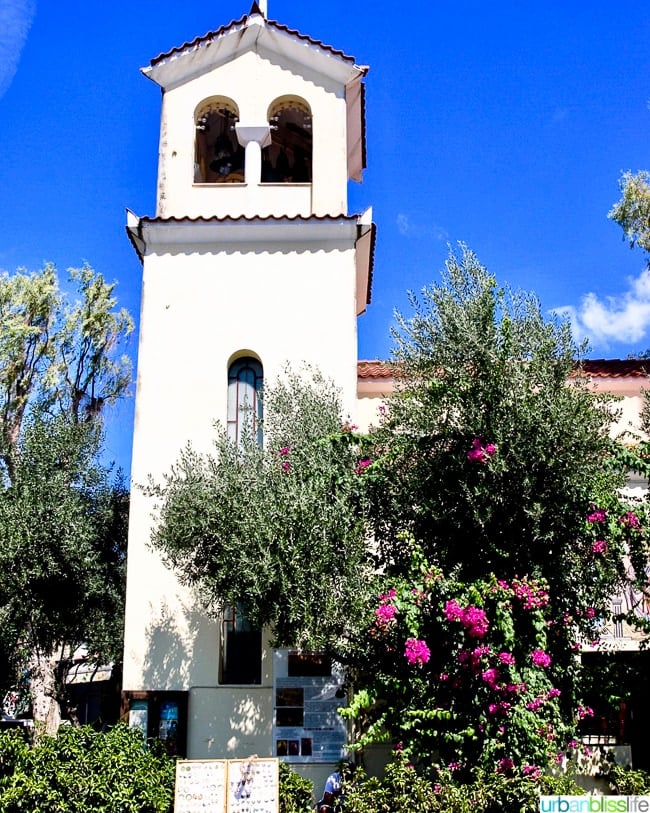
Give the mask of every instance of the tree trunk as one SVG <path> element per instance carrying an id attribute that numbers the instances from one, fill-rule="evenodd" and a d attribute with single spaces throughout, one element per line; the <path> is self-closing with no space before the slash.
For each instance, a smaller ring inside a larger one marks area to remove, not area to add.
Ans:
<path id="1" fill-rule="evenodd" d="M 45 656 L 33 653 L 29 663 L 30 677 L 30 689 L 32 697 L 33 716 L 36 728 L 36 735 L 43 734 L 55 736 L 61 723 L 61 712 L 59 702 L 57 697 L 56 662 L 51 656 Z"/>

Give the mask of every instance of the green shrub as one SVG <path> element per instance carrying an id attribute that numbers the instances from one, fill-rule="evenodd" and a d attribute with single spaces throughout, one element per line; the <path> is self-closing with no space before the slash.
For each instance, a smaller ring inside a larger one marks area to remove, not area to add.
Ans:
<path id="1" fill-rule="evenodd" d="M 362 778 L 346 792 L 345 813 L 539 813 L 539 795 L 553 795 L 557 794 L 582 795 L 585 791 L 577 785 L 571 775 L 531 777 L 525 777 L 520 775 L 508 776 L 495 772 L 479 772 L 471 782 L 456 785 L 452 772 L 442 772 L 436 783 L 416 773 L 401 754 L 395 760 L 387 766 L 383 778 Z"/>
<path id="2" fill-rule="evenodd" d="M 650 793 L 650 775 L 644 771 L 613 765 L 607 772 L 606 777 L 613 792 L 618 795 L 644 795 Z"/>
<path id="3" fill-rule="evenodd" d="M 306 779 L 291 769 L 289 765 L 281 761 L 279 765 L 279 813 L 313 813 L 313 800 L 312 796 L 313 788 L 312 782 Z"/>
<path id="4" fill-rule="evenodd" d="M 0 733 L 0 813 L 171 813 L 173 803 L 175 764 L 155 743 L 146 748 L 141 732 L 121 724 L 104 733 L 99 733 L 90 728 L 62 727 L 56 737 L 40 737 L 31 748 L 17 731 Z"/>
<path id="5" fill-rule="evenodd" d="M 382 778 L 366 778 L 362 771 L 357 770 L 350 786 L 345 789 L 345 813 L 428 813 L 437 809 L 434 785 L 427 779 L 420 775 L 399 755 L 396 760 L 388 765 Z"/>

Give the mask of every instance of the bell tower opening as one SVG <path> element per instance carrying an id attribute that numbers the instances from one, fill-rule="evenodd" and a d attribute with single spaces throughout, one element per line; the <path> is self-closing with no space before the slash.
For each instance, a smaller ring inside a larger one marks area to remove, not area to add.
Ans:
<path id="1" fill-rule="evenodd" d="M 271 144 L 262 151 L 262 183 L 312 183 L 312 113 L 307 101 L 294 97 L 284 97 L 273 102 L 269 109 L 269 122 L 271 133 Z"/>
<path id="2" fill-rule="evenodd" d="M 244 183 L 244 149 L 238 142 L 234 128 L 239 119 L 239 112 L 237 106 L 232 100 L 222 97 L 213 97 L 202 102 L 197 108 L 195 114 L 195 149 L 194 182 L 199 184 Z"/>

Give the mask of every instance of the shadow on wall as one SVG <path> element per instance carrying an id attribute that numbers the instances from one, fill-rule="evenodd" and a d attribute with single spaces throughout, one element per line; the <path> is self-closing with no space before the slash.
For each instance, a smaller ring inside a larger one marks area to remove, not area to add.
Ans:
<path id="1" fill-rule="evenodd" d="M 146 633 L 147 644 L 142 671 L 145 685 L 152 689 L 179 689 L 187 687 L 189 665 L 191 664 L 200 627 L 205 623 L 205 613 L 197 602 L 190 607 L 183 605 L 174 613 L 166 603 L 162 608 L 157 622 L 148 626 Z M 180 627 L 177 618 L 183 619 Z M 217 643 L 215 639 L 215 653 Z"/>
<path id="2" fill-rule="evenodd" d="M 249 686 L 244 689 L 234 688 L 198 688 L 191 691 L 190 705 L 191 727 L 196 738 L 197 747 L 205 757 L 226 756 L 233 758 L 244 758 L 254 753 L 270 753 L 272 736 L 272 711 L 271 694 L 267 688 Z"/>

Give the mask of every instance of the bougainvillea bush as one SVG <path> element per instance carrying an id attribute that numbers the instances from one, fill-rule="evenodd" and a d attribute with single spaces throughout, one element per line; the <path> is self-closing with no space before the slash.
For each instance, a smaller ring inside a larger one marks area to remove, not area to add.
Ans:
<path id="1" fill-rule="evenodd" d="M 393 586 L 377 597 L 377 605 L 367 633 L 367 662 L 374 666 L 360 678 L 362 686 L 347 714 L 365 720 L 365 734 L 361 742 L 387 739 L 417 767 L 445 769 L 459 780 L 468 780 L 477 768 L 511 775 L 515 772 L 534 778 L 549 766 L 562 761 L 575 746 L 573 721 L 562 713 L 560 684 L 564 682 L 549 653 L 554 632 L 548 617 L 550 599 L 544 583 L 524 578 L 507 582 L 492 576 L 468 584 L 444 576 L 441 570 L 426 563 L 416 549 L 411 577 L 394 580 Z"/>
<path id="2" fill-rule="evenodd" d="M 596 642 L 603 621 L 611 619 L 611 596 L 642 587 L 647 559 L 645 507 L 624 505 L 618 494 L 626 469 L 642 463 L 608 435 L 616 403 L 594 390 L 579 369 L 583 349 L 575 346 L 568 323 L 544 316 L 535 297 L 501 288 L 466 247 L 451 255 L 440 281 L 412 298 L 413 315 L 398 318 L 393 363 L 395 390 L 379 411 L 377 427 L 363 436 L 340 413 L 341 399 L 319 378 L 293 375 L 265 389 L 264 449 L 252 443 L 235 446 L 222 431 L 210 456 L 185 450 L 174 470 L 156 490 L 161 516 L 153 541 L 182 580 L 194 586 L 216 612 L 224 601 L 242 601 L 251 620 L 270 629 L 277 645 L 321 649 L 344 664 L 350 673 L 349 709 L 360 744 L 381 741 L 402 748 L 417 770 L 431 772 L 435 764 L 461 783 L 483 770 L 500 777 L 534 777 L 572 751 L 576 722 L 590 711 L 581 706 L 578 654 L 582 642 Z"/>

